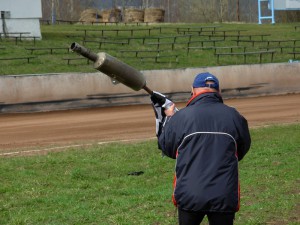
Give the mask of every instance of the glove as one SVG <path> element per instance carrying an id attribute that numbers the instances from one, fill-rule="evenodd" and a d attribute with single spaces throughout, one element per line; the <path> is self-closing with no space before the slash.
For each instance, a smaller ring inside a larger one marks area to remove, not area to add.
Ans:
<path id="1" fill-rule="evenodd" d="M 164 95 L 158 92 L 154 91 L 153 92 L 150 98 L 151 98 L 151 100 L 154 105 L 156 104 L 165 109 L 168 109 L 172 104 L 173 106 L 173 102 L 170 100 Z M 178 111 L 178 109 L 175 110 Z"/>
<path id="2" fill-rule="evenodd" d="M 154 111 L 156 119 L 156 136 L 159 137 L 161 133 L 164 121 L 166 117 L 165 113 L 164 112 L 164 108 L 162 107 L 165 103 L 166 101 L 166 97 L 162 94 L 158 92 L 153 91 L 153 92 L 150 97 Z"/>
<path id="3" fill-rule="evenodd" d="M 166 100 L 166 96 L 158 92 L 154 91 L 153 91 L 150 97 L 152 102 L 155 105 L 156 104 L 160 106 L 161 107 L 165 104 Z"/>
<path id="4" fill-rule="evenodd" d="M 172 105 L 173 105 L 173 102 L 167 98 L 166 97 L 166 96 L 158 92 L 154 91 L 153 91 L 150 97 L 154 111 L 156 119 L 156 134 L 157 138 L 159 137 L 162 132 L 164 126 L 168 118 L 164 112 L 165 110 L 166 109 Z M 159 143 L 158 144 L 158 149 L 162 149 Z M 176 109 L 175 107 L 175 112 L 178 111 L 177 107 Z M 162 158 L 164 156 L 163 152 L 162 154 Z"/>
<path id="5" fill-rule="evenodd" d="M 172 104 L 173 106 L 173 102 L 170 100 L 164 95 L 158 92 L 154 91 L 153 92 L 150 97 L 151 99 L 153 108 L 155 113 L 156 121 L 156 133 L 157 137 L 159 137 L 161 133 L 163 127 L 166 120 L 166 116 L 164 112 L 164 110 L 169 108 Z M 178 111 L 177 107 L 176 109 L 175 107 L 175 112 Z"/>

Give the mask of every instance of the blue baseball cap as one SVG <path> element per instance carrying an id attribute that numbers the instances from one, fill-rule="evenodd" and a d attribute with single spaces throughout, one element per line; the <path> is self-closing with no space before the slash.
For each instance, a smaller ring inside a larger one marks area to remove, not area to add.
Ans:
<path id="1" fill-rule="evenodd" d="M 204 72 L 206 73 L 201 73 L 197 75 L 196 76 L 193 83 L 193 88 L 206 87 L 213 88 L 219 91 L 219 81 L 217 77 L 212 74 L 208 72 Z M 206 84 L 207 81 L 211 81 L 214 83 L 212 84 Z"/>

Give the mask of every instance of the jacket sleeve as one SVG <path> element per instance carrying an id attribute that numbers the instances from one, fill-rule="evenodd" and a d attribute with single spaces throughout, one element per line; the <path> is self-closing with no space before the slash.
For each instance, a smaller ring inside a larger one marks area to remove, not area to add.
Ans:
<path id="1" fill-rule="evenodd" d="M 159 148 L 162 150 L 163 154 L 171 158 L 176 159 L 177 150 L 180 143 L 182 139 L 181 137 L 182 135 L 179 128 L 178 127 L 179 123 L 177 123 L 178 119 L 177 115 L 178 113 L 175 114 L 175 115 L 171 117 L 167 117 L 161 133 L 159 137 L 158 138 Z"/>
<path id="2" fill-rule="evenodd" d="M 251 143 L 251 139 L 249 129 L 247 120 L 241 115 L 239 113 L 239 120 L 236 124 L 238 133 L 237 141 L 237 145 L 238 159 L 239 161 L 243 159 L 243 158 L 249 150 L 250 148 Z"/>

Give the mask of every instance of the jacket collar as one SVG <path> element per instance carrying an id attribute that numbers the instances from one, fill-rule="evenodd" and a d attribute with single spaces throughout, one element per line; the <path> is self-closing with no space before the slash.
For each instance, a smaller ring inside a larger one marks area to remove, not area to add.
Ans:
<path id="1" fill-rule="evenodd" d="M 223 100 L 219 92 L 210 91 L 206 90 L 204 90 L 202 91 L 196 95 L 192 96 L 187 103 L 186 107 L 187 106 L 191 105 L 193 104 L 199 100 L 204 99 L 204 98 L 209 96 L 214 98 L 218 101 L 222 103 L 223 103 Z"/>

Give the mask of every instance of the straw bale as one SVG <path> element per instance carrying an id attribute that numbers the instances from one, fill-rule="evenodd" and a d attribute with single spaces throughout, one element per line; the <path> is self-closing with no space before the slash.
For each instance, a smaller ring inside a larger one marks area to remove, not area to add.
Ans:
<path id="1" fill-rule="evenodd" d="M 132 8 L 128 8 L 124 10 L 124 22 L 144 22 L 144 10 L 136 9 Z"/>
<path id="2" fill-rule="evenodd" d="M 111 9 L 106 9 L 108 10 L 102 10 L 101 14 L 102 16 L 102 22 L 109 22 L 110 12 L 111 14 Z"/>
<path id="3" fill-rule="evenodd" d="M 116 8 L 112 8 L 114 9 L 110 9 L 102 10 L 101 16 L 102 14 L 102 22 L 120 22 L 122 21 L 121 10 L 122 9 Z"/>
<path id="4" fill-rule="evenodd" d="M 92 8 L 88 9 L 87 9 L 82 12 L 79 20 L 80 22 L 84 22 L 88 23 L 100 21 L 101 17 L 101 12 L 99 10 Z"/>
<path id="5" fill-rule="evenodd" d="M 109 21 L 110 22 L 121 22 L 122 20 L 121 9 L 117 8 L 113 8 L 115 9 L 112 9 L 110 14 Z"/>
<path id="6" fill-rule="evenodd" d="M 160 8 L 145 8 L 144 15 L 144 22 L 149 22 L 153 23 L 158 22 L 164 22 L 164 18 L 165 10 Z"/>

